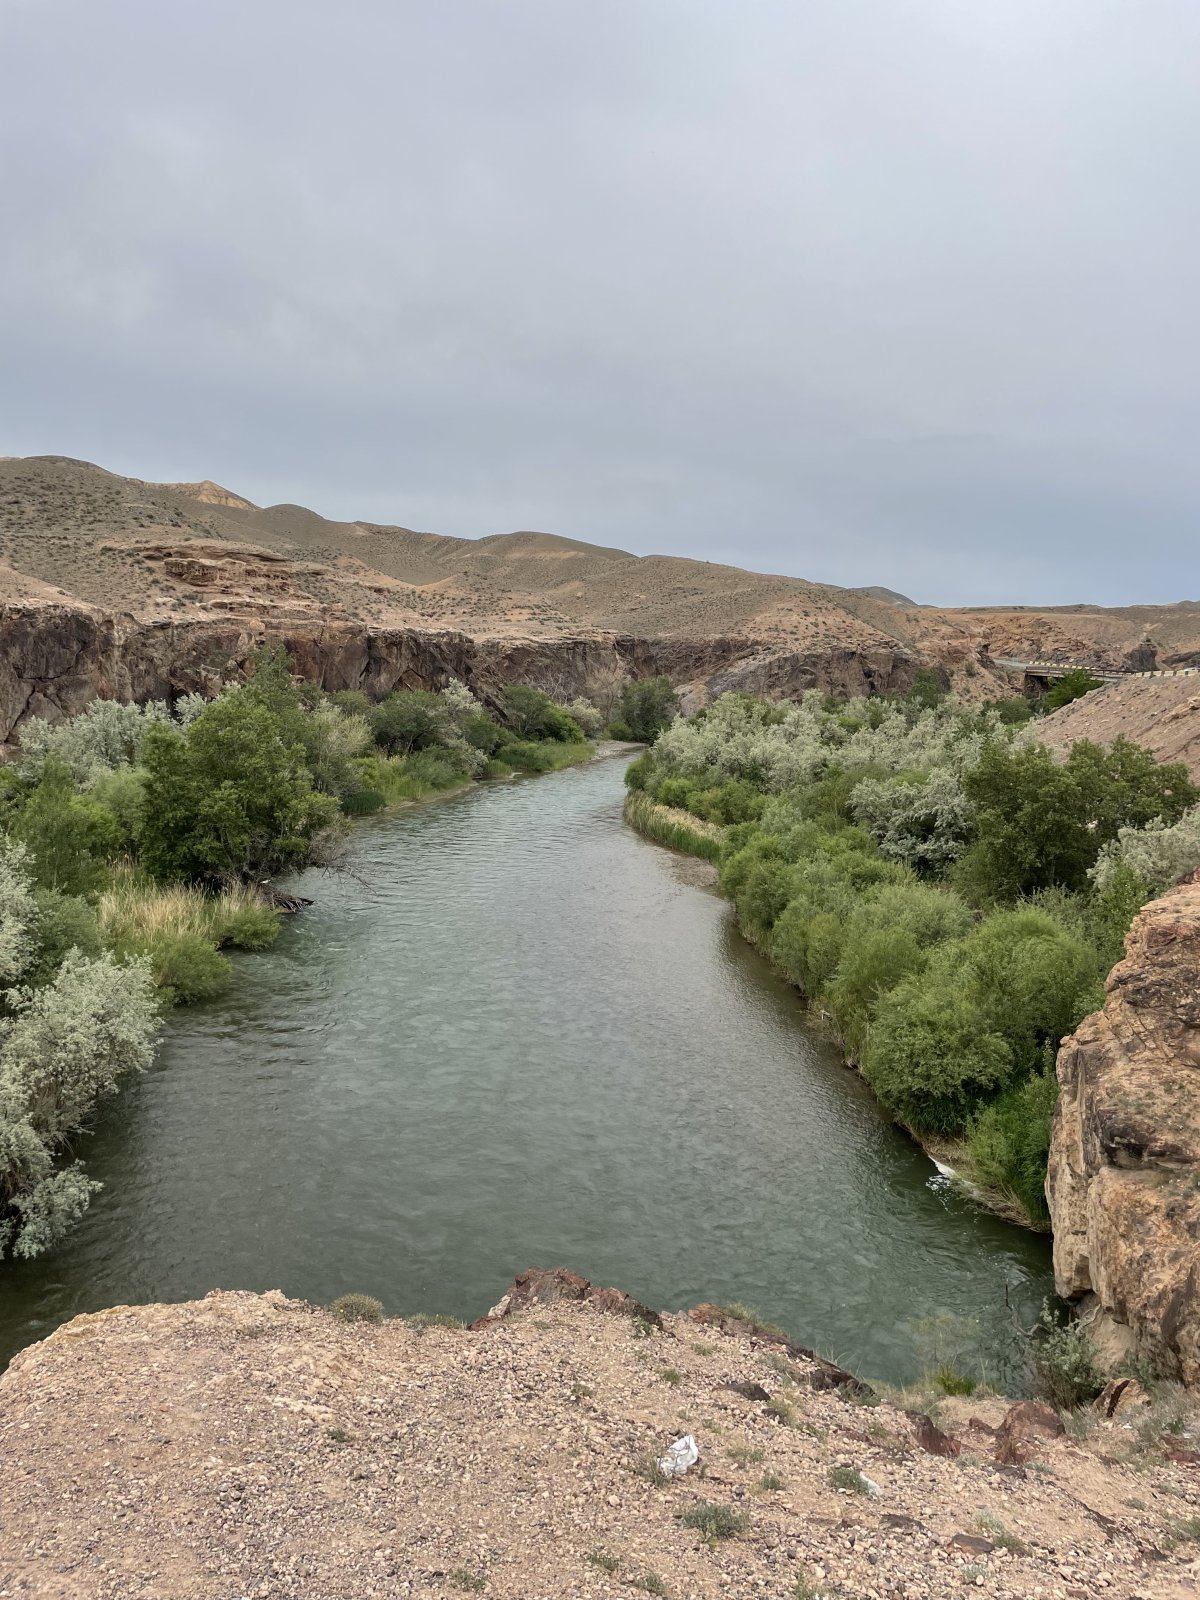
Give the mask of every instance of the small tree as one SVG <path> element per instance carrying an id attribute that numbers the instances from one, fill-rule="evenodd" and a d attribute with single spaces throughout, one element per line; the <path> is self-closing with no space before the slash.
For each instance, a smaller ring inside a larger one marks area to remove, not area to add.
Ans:
<path id="1" fill-rule="evenodd" d="M 313 836 L 338 816 L 334 799 L 315 793 L 300 747 L 284 745 L 277 720 L 267 707 L 241 690 L 232 690 L 213 703 L 182 732 L 154 729 L 143 744 L 143 760 L 147 771 L 146 802 L 140 837 L 141 856 L 148 870 L 161 880 L 213 881 L 261 877 L 304 862 Z"/>
<path id="2" fill-rule="evenodd" d="M 634 740 L 651 744 L 662 731 L 670 725 L 679 711 L 678 700 L 670 680 L 664 676 L 627 681 L 622 687 L 614 720 L 625 725 Z"/>
<path id="3" fill-rule="evenodd" d="M 43 887 L 71 895 L 94 896 L 106 879 L 108 862 L 121 846 L 121 830 L 113 813 L 87 794 L 77 794 L 70 768 L 56 756 L 45 760 L 39 779 L 13 825 L 13 834 L 28 847 L 30 865 L 36 882 Z"/>
<path id="4" fill-rule="evenodd" d="M 1077 668 L 1067 673 L 1052 685 L 1045 696 L 1044 704 L 1047 711 L 1054 711 L 1072 702 L 1085 694 L 1103 686 L 1101 680 L 1095 677 L 1085 669 Z"/>
<path id="5" fill-rule="evenodd" d="M 40 990 L 12 992 L 14 1014 L 0 1028 L 0 1256 L 10 1247 L 14 1255 L 31 1257 L 55 1244 L 84 1211 L 96 1186 L 78 1164 L 56 1171 L 54 1156 L 85 1124 L 98 1100 L 111 1094 L 126 1074 L 145 1069 L 151 1061 L 159 1025 L 148 971 L 140 962 L 120 967 L 108 955 L 91 962 L 74 951 L 67 956 L 54 982 Z"/>

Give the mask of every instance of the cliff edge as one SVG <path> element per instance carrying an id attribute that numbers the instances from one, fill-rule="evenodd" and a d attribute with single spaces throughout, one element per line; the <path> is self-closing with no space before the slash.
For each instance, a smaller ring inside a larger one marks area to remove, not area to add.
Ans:
<path id="1" fill-rule="evenodd" d="M 1057 1063 L 1060 1097 L 1053 1130 L 1046 1190 L 1053 1224 L 1056 1285 L 1064 1297 L 1096 1296 L 1100 1331 L 1127 1331 L 1137 1350 L 1163 1375 L 1200 1387 L 1200 873 L 1142 909 L 1127 936 L 1125 958 L 1108 976 L 1106 1004 L 1062 1044 Z"/>
<path id="2" fill-rule="evenodd" d="M 940 1424 L 881 1401 L 841 1370 L 714 1306 L 663 1317 L 561 1270 L 521 1275 L 496 1311 L 471 1330 L 394 1321 L 350 1323 L 279 1294 L 215 1293 L 196 1303 L 116 1309 L 76 1319 L 18 1356 L 0 1383 L 0 1438 L 4 1499 L 0 1530 L 0 1594 L 94 1600 L 229 1600 L 250 1596 L 340 1600 L 476 1592 L 518 1600 L 658 1594 L 678 1600 L 808 1597 L 932 1600 L 979 1588 L 988 1595 L 1173 1600 L 1194 1592 L 1196 1546 L 1183 1518 L 1200 1500 L 1186 1456 L 1117 1460 L 1137 1437 L 1120 1412 L 1081 1446 L 1045 1407 L 980 1398 L 945 1402 Z M 700 1455 L 684 1476 L 668 1481 L 653 1465 L 675 1438 L 691 1434 Z"/>

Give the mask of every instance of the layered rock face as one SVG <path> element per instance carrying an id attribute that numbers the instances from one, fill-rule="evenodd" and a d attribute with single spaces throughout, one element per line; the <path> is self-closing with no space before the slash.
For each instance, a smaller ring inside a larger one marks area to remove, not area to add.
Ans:
<path id="1" fill-rule="evenodd" d="M 474 637 L 463 631 L 363 625 L 342 621 L 323 626 L 278 619 L 198 618 L 176 621 L 107 614 L 93 607 L 21 602 L 0 606 L 0 741 L 11 739 L 30 716 L 58 719 L 76 714 L 95 696 L 126 700 L 167 699 L 191 691 L 209 693 L 242 673 L 255 650 L 269 639 L 284 643 L 300 675 L 330 691 L 360 688 L 375 699 L 397 688 L 439 689 L 455 676 L 489 701 L 509 682 L 529 682 L 563 698 L 586 693 L 604 703 L 622 678 L 662 673 L 686 688 L 685 701 L 697 706 L 728 687 L 781 694 L 813 687 L 832 692 L 905 691 L 912 683 L 917 661 L 903 649 L 773 651 L 749 637 L 643 638 L 608 632 L 583 633 L 575 637 Z"/>
<path id="2" fill-rule="evenodd" d="M 1110 974 L 1105 1008 L 1086 1019 L 1060 1050 L 1057 1068 L 1061 1092 L 1053 1130 L 1047 1187 L 1054 1232 L 1054 1263 L 1058 1292 L 1072 1298 L 1095 1294 L 1104 1320 L 1128 1327 L 1138 1351 L 1163 1374 L 1200 1387 L 1200 873 L 1142 910 L 1126 940 L 1126 957 Z"/>

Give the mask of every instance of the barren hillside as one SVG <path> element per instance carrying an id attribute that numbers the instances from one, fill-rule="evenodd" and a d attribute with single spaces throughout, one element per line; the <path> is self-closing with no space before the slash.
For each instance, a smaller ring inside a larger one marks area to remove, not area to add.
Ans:
<path id="1" fill-rule="evenodd" d="M 1175 677 L 1137 678 L 1116 682 L 1094 691 L 1045 718 L 1038 726 L 1039 737 L 1051 747 L 1067 750 L 1076 740 L 1087 739 L 1107 744 L 1121 735 L 1151 750 L 1161 761 L 1184 761 L 1195 779 L 1200 779 L 1200 674 Z"/>
<path id="2" fill-rule="evenodd" d="M 880 588 L 842 589 L 678 557 L 640 556 L 545 533 L 519 532 L 467 540 L 364 522 L 334 522 L 295 504 L 262 508 L 217 483 L 153 484 L 62 457 L 0 458 L 0 592 L 7 628 L 0 650 L 10 681 L 0 684 L 0 738 L 34 710 L 56 715 L 90 692 L 135 693 L 142 681 L 180 689 L 239 662 L 267 634 L 285 639 L 330 686 L 424 681 L 399 658 L 437 636 L 441 655 L 484 651 L 479 681 L 526 669 L 550 686 L 585 689 L 597 674 L 596 656 L 618 651 L 599 675 L 663 670 L 691 693 L 691 704 L 730 686 L 786 695 L 812 686 L 840 692 L 904 689 L 922 662 L 940 666 L 963 699 L 1006 693 L 1013 679 L 997 658 L 1072 660 L 1116 670 L 1200 660 L 1200 602 L 1167 607 L 950 610 L 921 606 Z M 104 633 L 104 646 L 73 645 L 68 663 L 61 662 L 46 634 L 61 634 Z"/>

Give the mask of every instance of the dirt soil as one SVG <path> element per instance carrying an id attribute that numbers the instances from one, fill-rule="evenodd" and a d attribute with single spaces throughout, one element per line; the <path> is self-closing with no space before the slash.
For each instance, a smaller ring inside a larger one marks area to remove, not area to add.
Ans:
<path id="1" fill-rule="evenodd" d="M 1163 762 L 1184 762 L 1195 780 L 1200 780 L 1200 674 L 1174 677 L 1133 678 L 1096 689 L 1037 723 L 1038 737 L 1049 746 L 1066 751 L 1076 740 L 1087 739 L 1108 745 L 1120 735 L 1152 751 Z"/>
<path id="2" fill-rule="evenodd" d="M 539 1304 L 472 1331 L 396 1321 L 351 1324 L 279 1294 L 217 1292 L 193 1304 L 120 1308 L 75 1320 L 18 1356 L 0 1383 L 3 1516 L 0 1526 L 0 1595 L 78 1600 L 220 1600 L 303 1595 L 305 1600 L 479 1593 L 518 1600 L 658 1594 L 673 1597 L 958 1597 L 969 1591 L 998 1596 L 1179 1600 L 1196 1592 L 1200 1496 L 1195 1450 L 1147 1455 L 1120 1414 L 1077 1443 L 1039 1412 L 990 1398 L 945 1402 L 936 1427 L 844 1384 L 847 1375 L 706 1311 L 644 1320 L 614 1291 L 589 1299 Z M 652 1483 L 646 1465 L 687 1432 L 698 1441 L 700 1461 L 681 1481 Z M 686 1522 L 709 1503 L 732 1520 L 731 1537 L 709 1538 Z"/>

